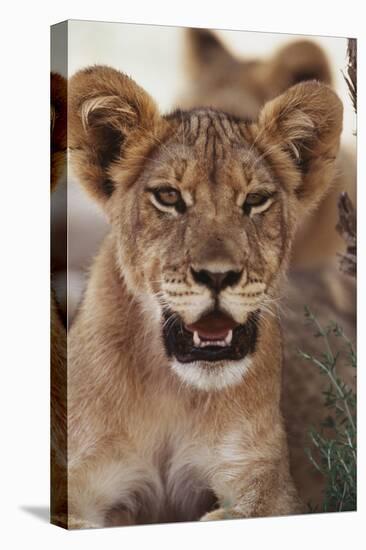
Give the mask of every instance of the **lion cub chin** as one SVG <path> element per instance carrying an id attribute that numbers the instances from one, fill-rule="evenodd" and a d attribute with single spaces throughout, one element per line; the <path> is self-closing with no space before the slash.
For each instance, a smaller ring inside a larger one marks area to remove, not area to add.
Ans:
<path id="1" fill-rule="evenodd" d="M 336 95 L 326 86 L 313 82 L 297 85 L 265 105 L 254 123 L 219 112 L 204 108 L 161 116 L 153 100 L 131 79 L 112 68 L 95 66 L 77 73 L 69 83 L 69 143 L 73 164 L 83 186 L 105 211 L 112 227 L 94 262 L 84 299 L 69 335 L 68 410 L 68 527 L 73 528 L 158 522 L 252 517 L 299 513 L 303 510 L 289 472 L 287 444 L 280 409 L 281 363 L 281 337 L 275 306 L 298 220 L 316 206 L 332 180 L 342 123 L 342 106 Z"/>
<path id="2" fill-rule="evenodd" d="M 201 390 L 211 391 L 218 390 L 241 383 L 251 364 L 251 358 L 245 358 L 240 361 L 234 361 L 218 362 L 213 365 L 209 363 L 202 363 L 202 362 L 182 364 L 175 360 L 172 364 L 172 368 L 182 381 L 191 386 Z"/>

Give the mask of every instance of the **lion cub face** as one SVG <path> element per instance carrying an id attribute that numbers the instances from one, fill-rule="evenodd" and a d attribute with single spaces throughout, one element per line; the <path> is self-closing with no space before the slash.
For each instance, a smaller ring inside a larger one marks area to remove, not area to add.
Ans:
<path id="1" fill-rule="evenodd" d="M 129 288 L 152 313 L 160 324 L 165 350 L 179 376 L 201 388 L 218 388 L 240 381 L 257 346 L 261 314 L 276 296 L 278 279 L 285 267 L 298 217 L 313 207 L 326 191 L 332 175 L 334 158 L 338 149 L 342 108 L 337 96 L 327 87 L 314 83 L 299 85 L 265 106 L 256 122 L 248 122 L 211 110 L 178 111 L 166 117 L 161 117 L 149 96 L 127 77 L 111 69 L 96 67 L 76 74 L 70 83 L 71 121 L 70 141 L 76 167 L 83 184 L 103 205 L 111 221 L 118 266 Z"/>
<path id="2" fill-rule="evenodd" d="M 286 257 L 293 224 L 288 209 L 287 193 L 274 176 L 267 161 L 252 144 L 251 137 L 245 126 L 223 114 L 209 111 L 192 111 L 173 115 L 167 120 L 168 128 L 162 143 L 157 142 L 134 184 L 122 194 L 115 212 L 114 222 L 119 228 L 116 234 L 121 267 L 136 294 L 142 293 L 153 297 L 153 306 L 161 319 L 164 341 L 168 354 L 181 364 L 201 363 L 207 368 L 230 361 L 241 361 L 254 350 L 257 330 L 258 313 L 270 301 L 274 285 Z"/>

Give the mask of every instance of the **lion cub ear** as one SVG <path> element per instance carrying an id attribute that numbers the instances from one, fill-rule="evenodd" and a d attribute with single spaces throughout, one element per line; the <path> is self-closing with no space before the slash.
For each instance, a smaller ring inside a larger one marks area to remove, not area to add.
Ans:
<path id="1" fill-rule="evenodd" d="M 153 135 L 155 126 L 159 123 L 160 117 L 156 105 L 147 93 L 125 74 L 106 66 L 94 66 L 76 73 L 69 81 L 69 144 L 72 155 L 73 165 L 81 182 L 90 194 L 100 202 L 105 203 L 113 193 L 115 184 L 110 175 L 110 169 L 115 163 L 124 159 L 130 150 L 139 147 Z"/>
<path id="2" fill-rule="evenodd" d="M 265 151 L 272 147 L 273 153 L 273 163 L 277 157 L 277 171 L 278 177 L 283 179 L 287 186 L 293 186 L 296 195 L 305 211 L 311 209 L 318 203 L 329 188 L 334 177 L 335 169 L 335 160 L 339 149 L 340 137 L 342 129 L 343 107 L 342 103 L 336 94 L 328 86 L 315 82 L 305 82 L 292 87 L 288 91 L 264 105 L 259 117 L 257 140 L 259 147 Z"/>
<path id="3" fill-rule="evenodd" d="M 193 78 L 201 78 L 206 76 L 215 77 L 223 73 L 227 74 L 228 69 L 234 65 L 238 65 L 238 61 L 229 51 L 215 33 L 207 29 L 189 28 L 185 30 L 187 55 L 186 58 L 186 63 L 188 70 Z"/>
<path id="4" fill-rule="evenodd" d="M 269 68 L 268 81 L 277 88 L 276 95 L 281 93 L 291 86 L 302 82 L 314 80 L 327 84 L 331 84 L 332 78 L 330 65 L 327 57 L 323 49 L 317 44 L 310 40 L 298 40 L 284 46 L 274 55 L 269 64 Z"/>

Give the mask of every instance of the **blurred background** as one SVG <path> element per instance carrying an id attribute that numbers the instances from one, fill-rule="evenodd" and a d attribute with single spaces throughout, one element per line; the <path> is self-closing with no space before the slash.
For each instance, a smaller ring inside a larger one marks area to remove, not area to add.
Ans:
<path id="1" fill-rule="evenodd" d="M 185 33 L 183 28 L 84 21 L 68 21 L 68 74 L 63 75 L 69 78 L 78 70 L 94 64 L 106 64 L 124 72 L 130 76 L 154 98 L 163 113 L 168 112 L 178 105 L 180 100 L 188 93 L 189 85 L 186 68 L 187 46 Z M 319 37 L 238 31 L 225 31 L 219 30 L 214 32 L 232 53 L 242 59 L 267 58 L 282 46 L 303 38 L 310 39 L 322 47 L 330 62 L 334 87 L 344 103 L 344 128 L 342 138 L 343 147 L 354 152 L 356 147 L 356 121 L 348 91 L 343 75 L 346 68 L 347 39 L 336 37 Z M 69 311 L 72 317 L 85 285 L 85 273 L 108 228 L 101 211 L 86 195 L 68 167 L 68 216 L 69 274 L 68 291 Z M 57 233 L 57 220 L 63 217 L 58 205 L 63 202 L 56 199 L 63 194 L 66 183 L 64 182 L 57 188 L 53 203 L 54 229 Z M 56 58 L 52 58 L 52 70 L 64 74 L 64 65 Z M 66 301 L 66 296 L 60 296 L 64 290 L 58 290 L 60 302 Z M 54 274 L 54 283 L 57 290 L 57 270 Z"/>

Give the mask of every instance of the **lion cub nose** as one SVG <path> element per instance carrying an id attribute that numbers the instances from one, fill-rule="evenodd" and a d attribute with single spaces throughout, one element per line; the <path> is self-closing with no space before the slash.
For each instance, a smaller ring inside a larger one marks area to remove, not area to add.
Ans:
<path id="1" fill-rule="evenodd" d="M 204 285 L 217 293 L 218 293 L 227 287 L 236 285 L 239 281 L 242 275 L 242 271 L 237 271 L 231 270 L 223 272 L 214 272 L 203 269 L 197 271 L 191 268 L 192 275 L 195 281 L 199 284 Z"/>

